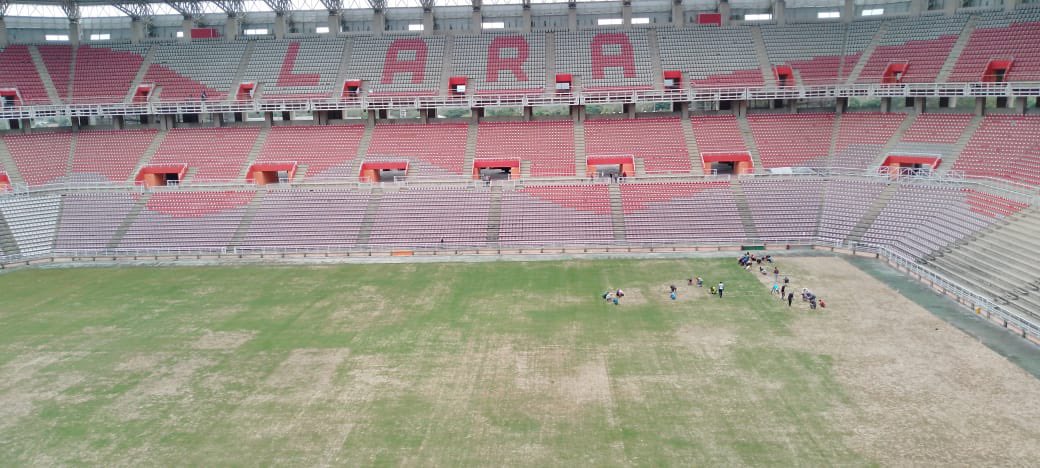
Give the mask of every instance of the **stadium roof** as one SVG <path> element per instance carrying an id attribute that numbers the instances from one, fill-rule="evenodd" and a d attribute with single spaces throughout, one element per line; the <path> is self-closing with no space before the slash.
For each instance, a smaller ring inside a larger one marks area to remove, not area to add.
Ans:
<path id="1" fill-rule="evenodd" d="M 477 8 L 486 5 L 528 5 L 533 4 L 601 2 L 612 0 L 41 0 L 22 1 L 0 0 L 0 18 L 6 15 L 15 16 L 22 12 L 33 12 L 25 15 L 38 16 L 67 16 L 73 20 L 84 17 L 127 16 L 135 18 L 166 14 L 180 14 L 186 17 L 194 17 L 202 14 L 223 12 L 233 16 L 243 13 L 269 11 L 279 13 L 320 10 L 337 11 L 348 9 L 376 9 L 408 7 L 430 9 L 436 6 L 470 6 Z M 627 2 L 631 0 L 613 0 Z"/>

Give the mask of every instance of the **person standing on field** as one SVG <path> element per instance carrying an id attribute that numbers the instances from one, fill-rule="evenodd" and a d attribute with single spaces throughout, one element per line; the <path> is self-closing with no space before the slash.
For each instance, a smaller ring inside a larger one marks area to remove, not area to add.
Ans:
<path id="1" fill-rule="evenodd" d="M 720 282 L 718 286 L 718 293 L 720 298 L 724 297 L 723 296 L 724 288 L 724 283 L 722 282 Z"/>

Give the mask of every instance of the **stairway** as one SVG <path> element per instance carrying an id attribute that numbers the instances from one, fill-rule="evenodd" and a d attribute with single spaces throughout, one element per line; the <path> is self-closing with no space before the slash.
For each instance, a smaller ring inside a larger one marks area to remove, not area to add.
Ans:
<path id="1" fill-rule="evenodd" d="M 184 178 L 178 182 L 181 185 L 188 184 L 194 182 L 194 178 L 198 171 L 198 167 L 188 167 Z"/>
<path id="2" fill-rule="evenodd" d="M 234 78 L 232 82 L 232 89 L 227 90 L 227 95 L 224 101 L 233 101 L 237 99 L 238 90 L 241 84 L 247 70 L 255 47 L 255 41 L 249 41 L 243 54 L 239 64 Z"/>
<path id="3" fill-rule="evenodd" d="M 626 232 L 623 207 L 623 203 L 619 184 L 609 184 L 609 190 L 612 221 L 613 237 L 615 241 L 625 241 L 626 237 Z"/>
<path id="4" fill-rule="evenodd" d="M 377 186 L 373 189 L 359 230 L 357 244 L 364 245 L 368 243 L 373 225 L 380 205 L 383 194 L 382 189 Z"/>
<path id="5" fill-rule="evenodd" d="M 761 30 L 757 25 L 750 28 L 754 44 L 756 56 L 758 60 L 762 74 L 763 82 L 766 87 L 776 87 L 777 85 L 770 60 L 767 54 Z"/>
<path id="6" fill-rule="evenodd" d="M 837 156 L 836 151 L 837 151 L 836 147 L 838 138 L 840 132 L 842 116 L 844 114 L 838 113 L 835 115 L 830 135 L 829 149 L 827 154 L 828 166 L 832 166 Z"/>
<path id="7" fill-rule="evenodd" d="M 57 105 L 63 104 L 54 84 L 51 76 L 44 62 L 41 54 L 36 46 L 29 45 L 27 48 L 46 92 L 52 104 Z"/>
<path id="8" fill-rule="evenodd" d="M 753 135 L 746 117 L 738 117 L 737 119 L 746 148 L 752 159 L 752 161 L 755 171 L 761 171 L 765 169 L 762 165 L 758 150 Z"/>
<path id="9" fill-rule="evenodd" d="M 898 191 L 900 184 L 888 184 L 885 188 L 859 221 L 850 232 L 846 240 L 850 244 L 857 244 L 861 242 L 863 237 L 876 220 L 879 215 Z"/>
<path id="10" fill-rule="evenodd" d="M 646 176 L 645 162 L 644 162 L 643 158 L 633 158 L 633 168 L 636 176 Z"/>
<path id="11" fill-rule="evenodd" d="M 270 127 L 262 127 L 255 142 L 249 153 L 246 161 L 241 169 L 237 181 L 245 181 L 248 174 L 248 170 L 255 162 L 259 156 L 268 136 L 270 132 Z"/>
<path id="12" fill-rule="evenodd" d="M 703 175 L 703 162 L 700 153 L 695 134 L 693 131 L 691 119 L 687 115 L 682 118 L 681 123 L 683 133 L 691 164 L 692 174 Z"/>
<path id="13" fill-rule="evenodd" d="M 7 223 L 2 211 L 0 211 L 0 256 L 14 256 L 20 254 L 20 250 L 8 224 Z"/>
<path id="14" fill-rule="evenodd" d="M 881 150 L 878 157 L 870 167 L 869 170 L 873 171 L 881 165 L 888 154 L 890 154 L 900 142 L 905 133 L 913 124 L 916 120 L 919 114 L 915 112 L 909 113 L 900 126 Z"/>
<path id="15" fill-rule="evenodd" d="M 7 175 L 12 185 L 24 185 L 25 182 L 4 141 L 0 138 L 0 167 Z"/>
<path id="16" fill-rule="evenodd" d="M 848 84 L 856 83 L 859 77 L 869 60 L 873 52 L 878 46 L 881 38 L 883 37 L 887 30 L 886 23 L 881 23 L 870 43 L 867 47 L 861 54 L 858 61 L 849 74 L 847 81 Z M 880 81 L 880 77 L 878 77 L 878 81 Z"/>
<path id="17" fill-rule="evenodd" d="M 124 99 L 124 103 L 132 103 L 135 96 L 137 88 L 141 85 L 147 73 L 147 72 L 154 60 L 158 46 L 152 45 L 146 53 L 139 69 L 136 74 L 134 79 L 131 84 Z"/>
<path id="18" fill-rule="evenodd" d="M 156 135 L 149 146 L 142 154 L 133 172 L 129 176 L 128 183 L 133 183 L 136 179 L 137 174 L 150 163 L 151 159 L 160 147 L 168 132 L 168 130 L 160 130 Z"/>
<path id="19" fill-rule="evenodd" d="M 266 190 L 258 190 L 254 196 L 246 206 L 242 217 L 237 228 L 229 243 L 228 248 L 233 249 L 237 248 L 241 243 L 247 234 L 255 216 L 266 194 Z"/>
<path id="20" fill-rule="evenodd" d="M 70 139 L 70 145 L 68 158 L 65 171 L 65 175 L 64 179 L 67 181 L 71 179 L 71 173 L 73 166 L 78 137 L 78 132 L 72 132 Z"/>
<path id="21" fill-rule="evenodd" d="M 441 70 L 440 85 L 437 92 L 437 95 L 445 95 L 448 88 L 450 76 L 453 76 L 453 61 L 454 39 L 454 35 L 446 35 L 444 38 L 444 43 L 442 63 L 440 64 Z"/>
<path id="22" fill-rule="evenodd" d="M 491 195 L 488 216 L 488 220 L 487 235 L 486 239 L 488 243 L 497 243 L 499 240 L 501 221 L 501 212 L 502 190 L 501 186 L 496 185 L 491 187 Z"/>
<path id="23" fill-rule="evenodd" d="M 554 94 L 555 92 L 556 75 L 555 42 L 555 34 L 551 32 L 545 34 L 545 64 L 547 77 L 546 78 L 545 94 Z"/>
<path id="24" fill-rule="evenodd" d="M 344 50 L 334 83 L 336 87 L 333 90 L 331 98 L 338 98 L 342 95 L 348 75 L 349 67 L 353 51 L 353 40 L 348 38 L 345 44 Z"/>
<path id="25" fill-rule="evenodd" d="M 648 42 L 652 67 L 654 75 L 653 81 L 655 90 L 660 91 L 664 91 L 663 74 L 663 69 L 660 58 L 660 50 L 656 30 L 657 29 L 647 29 Z"/>
<path id="26" fill-rule="evenodd" d="M 760 238 L 755 225 L 753 216 L 747 201 L 747 199 L 739 180 L 734 179 L 730 181 L 735 203 L 737 207 L 746 235 L 748 241 L 752 243 L 760 243 Z"/>
<path id="27" fill-rule="evenodd" d="M 526 160 L 520 160 L 520 168 L 521 178 L 524 179 L 531 177 L 531 162 Z"/>
<path id="28" fill-rule="evenodd" d="M 68 81 L 67 97 L 65 95 L 66 102 L 70 103 L 73 101 L 74 91 L 75 75 L 77 54 L 78 52 L 78 47 L 72 47 L 71 50 L 70 67 L 70 71 Z"/>
<path id="29" fill-rule="evenodd" d="M 309 167 L 307 164 L 298 164 L 292 182 L 301 182 L 305 179 L 307 171 L 308 171 Z"/>
<path id="30" fill-rule="evenodd" d="M 464 159 L 463 174 L 469 174 L 472 170 L 474 161 L 476 158 L 476 153 L 478 133 L 478 122 L 470 120 L 467 131 L 467 138 Z"/>
<path id="31" fill-rule="evenodd" d="M 955 163 L 969 142 L 972 137 L 979 128 L 984 118 L 983 116 L 974 116 L 969 124 L 959 138 L 953 147 L 951 152 L 948 156 L 944 158 L 937 173 L 942 174 L 946 174 L 953 168 Z"/>
<path id="32" fill-rule="evenodd" d="M 106 245 L 106 250 L 111 251 L 117 249 L 126 233 L 146 206 L 152 195 L 151 193 L 144 193 L 139 198 L 117 229 L 113 236 Z"/>
<path id="33" fill-rule="evenodd" d="M 952 47 L 935 80 L 936 83 L 946 83 L 953 71 L 956 63 L 969 41 L 975 29 L 975 16 L 970 16 L 963 28 L 959 37 Z"/>
<path id="34" fill-rule="evenodd" d="M 573 124 L 574 140 L 575 174 L 579 177 L 584 177 L 588 170 L 584 125 L 584 121 L 578 121 Z"/>
<path id="35" fill-rule="evenodd" d="M 360 140 L 355 158 L 349 162 L 347 171 L 348 177 L 354 177 L 359 176 L 360 172 L 361 166 L 367 156 L 367 152 L 372 140 L 374 128 L 372 124 L 366 123 L 366 127 L 361 139 Z"/>

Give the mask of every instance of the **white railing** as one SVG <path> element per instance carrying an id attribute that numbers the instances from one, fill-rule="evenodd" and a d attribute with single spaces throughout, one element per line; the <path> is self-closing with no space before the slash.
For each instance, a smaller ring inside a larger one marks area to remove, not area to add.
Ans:
<path id="1" fill-rule="evenodd" d="M 1040 82 L 1011 82 L 1007 83 L 907 83 L 885 84 L 828 84 L 781 87 L 723 87 L 668 90 L 596 91 L 549 94 L 476 94 L 465 96 L 432 96 L 428 95 L 398 96 L 365 95 L 354 98 L 328 99 L 262 99 L 239 101 L 196 101 L 133 103 L 118 102 L 62 105 L 34 104 L 0 107 L 0 119 L 27 119 L 66 116 L 71 117 L 248 112 L 319 111 L 356 109 L 367 110 L 415 108 L 522 106 L 526 107 L 595 104 L 624 104 L 642 102 L 697 102 L 780 99 L 828 99 L 854 97 L 1009 97 L 1040 97 Z"/>
<path id="2" fill-rule="evenodd" d="M 918 263 L 913 259 L 882 245 L 877 250 L 879 256 L 923 281 L 945 292 L 954 296 L 977 313 L 985 313 L 998 318 L 1007 324 L 1013 325 L 1033 337 L 1040 338 L 1040 323 L 1019 315 L 997 303 L 995 298 L 979 293 L 929 269 L 925 266 Z"/>

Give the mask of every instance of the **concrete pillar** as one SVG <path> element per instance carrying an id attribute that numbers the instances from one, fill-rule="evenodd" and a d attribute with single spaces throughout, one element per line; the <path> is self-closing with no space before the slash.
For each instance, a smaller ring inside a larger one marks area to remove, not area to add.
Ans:
<path id="1" fill-rule="evenodd" d="M 475 124 L 480 122 L 484 116 L 484 108 L 480 107 L 481 108 L 471 108 L 470 122 Z"/>
<path id="2" fill-rule="evenodd" d="M 636 118 L 636 107 L 635 103 L 627 103 L 623 105 L 623 111 L 625 115 L 629 118 Z"/>
<path id="3" fill-rule="evenodd" d="M 1013 100 L 1013 109 L 1016 114 L 1025 114 L 1027 109 L 1027 97 L 1014 97 Z"/>
<path id="4" fill-rule="evenodd" d="M 749 105 L 749 101 L 734 101 L 732 105 L 732 109 L 735 116 L 739 118 L 746 117 Z"/>
<path id="5" fill-rule="evenodd" d="M 6 47 L 8 44 L 8 37 L 5 19 L 2 17 L 0 17 L 0 47 Z"/>
<path id="6" fill-rule="evenodd" d="M 836 99 L 835 112 L 837 114 L 841 114 L 845 112 L 848 108 L 848 98 L 841 97 Z"/>
<path id="7" fill-rule="evenodd" d="M 214 127 L 223 127 L 225 123 L 224 114 L 222 113 L 214 113 L 210 115 Z"/>
<path id="8" fill-rule="evenodd" d="M 234 41 L 238 37 L 240 30 L 239 26 L 240 24 L 240 20 L 238 17 L 228 16 L 226 19 L 224 27 L 224 39 L 227 41 Z M 277 19 L 276 21 L 276 31 L 277 29 Z"/>
<path id="9" fill-rule="evenodd" d="M 20 125 L 22 131 L 23 129 L 23 132 L 27 132 L 31 129 L 32 125 L 31 119 L 25 118 L 27 119 L 20 119 L 21 124 Z"/>
<path id="10" fill-rule="evenodd" d="M 73 47 L 78 46 L 80 41 L 80 27 L 78 20 L 74 21 L 69 21 L 69 28 L 68 32 L 70 43 Z"/>
<path id="11" fill-rule="evenodd" d="M 681 27 L 685 25 L 685 14 L 681 1 L 674 1 L 672 7 L 671 19 L 672 25 L 677 27 Z"/>
<path id="12" fill-rule="evenodd" d="M 145 37 L 145 24 L 143 20 L 137 19 L 131 19 L 131 42 L 136 44 L 141 42 Z"/>
<path id="13" fill-rule="evenodd" d="M 523 32 L 531 32 L 532 26 L 532 17 L 531 12 L 529 8 L 524 8 L 522 12 L 522 25 L 521 25 Z"/>
<path id="14" fill-rule="evenodd" d="M 922 97 L 915 97 L 913 103 L 913 107 L 915 112 L 921 114 L 925 113 L 926 107 L 926 98 Z"/>
<path id="15" fill-rule="evenodd" d="M 842 21 L 846 23 L 852 22 L 855 17 L 855 0 L 845 0 L 841 13 Z"/>
<path id="16" fill-rule="evenodd" d="M 622 18 L 624 28 L 629 28 L 632 23 L 632 6 L 630 0 L 626 0 L 622 2 Z"/>
<path id="17" fill-rule="evenodd" d="M 313 122 L 317 125 L 328 125 L 329 118 L 328 111 L 317 111 L 313 113 Z"/>
<path id="18" fill-rule="evenodd" d="M 678 111 L 681 115 L 682 118 L 689 118 L 690 114 L 690 102 L 677 102 L 673 104 L 673 111 L 675 108 L 674 104 L 678 104 Z"/>
<path id="19" fill-rule="evenodd" d="M 367 123 L 373 126 L 378 119 L 377 113 L 377 110 L 371 109 L 367 111 Z"/>
<path id="20" fill-rule="evenodd" d="M 909 14 L 912 16 L 919 16 L 927 10 L 927 0 L 911 0 L 909 7 Z"/>
<path id="21" fill-rule="evenodd" d="M 1012 11 L 1016 9 L 1021 2 L 1020 0 L 1004 0 L 1004 5 L 1005 11 Z"/>
<path id="22" fill-rule="evenodd" d="M 375 35 L 380 35 L 384 32 L 386 28 L 385 21 L 385 16 L 384 11 L 378 10 L 373 13 L 372 32 Z"/>
<path id="23" fill-rule="evenodd" d="M 341 15 L 337 12 L 330 12 L 328 18 L 328 26 L 329 32 L 327 33 L 331 36 L 335 36 L 341 32 Z"/>
<path id="24" fill-rule="evenodd" d="M 974 113 L 978 116 L 983 116 L 985 113 L 986 98 L 982 97 L 977 97 L 976 99 Z"/>
<path id="25" fill-rule="evenodd" d="M 727 0 L 722 0 L 719 4 L 719 12 L 721 16 L 721 25 L 726 26 L 730 24 L 730 20 L 731 12 L 730 6 Z"/>
<path id="26" fill-rule="evenodd" d="M 478 33 L 482 31 L 483 18 L 482 13 L 479 9 L 474 9 L 471 14 L 471 26 L 470 28 L 472 32 Z"/>
<path id="27" fill-rule="evenodd" d="M 273 121 L 274 113 L 272 112 L 265 112 L 263 113 L 264 121 L 264 126 L 266 127 L 270 127 L 273 125 Z"/>
<path id="28" fill-rule="evenodd" d="M 276 15 L 274 22 L 274 34 L 276 39 L 284 39 L 288 31 L 287 19 L 285 15 Z"/>
<path id="29" fill-rule="evenodd" d="M 796 114 L 798 109 L 797 106 L 797 100 L 795 99 L 787 99 L 789 100 L 785 100 L 785 108 L 786 106 L 788 112 L 792 114 Z"/>
<path id="30" fill-rule="evenodd" d="M 881 99 L 880 106 L 880 112 L 885 113 L 891 112 L 892 98 L 886 97 Z"/>
<path id="31" fill-rule="evenodd" d="M 125 129 L 125 120 L 124 116 L 120 115 L 115 115 L 117 116 L 113 116 L 113 127 L 116 129 L 120 130 Z"/>
<path id="32" fill-rule="evenodd" d="M 424 11 L 422 19 L 423 30 L 421 34 L 424 35 L 429 35 L 433 34 L 434 30 L 434 18 L 433 14 L 431 9 L 431 11 Z"/>
<path id="33" fill-rule="evenodd" d="M 523 120 L 525 121 L 529 121 L 533 120 L 533 107 L 529 106 L 525 106 L 524 108 L 523 106 Z"/>
<path id="34" fill-rule="evenodd" d="M 947 14 L 955 14 L 957 9 L 960 6 L 961 2 L 960 0 L 945 0 L 944 7 L 944 12 Z"/>
<path id="35" fill-rule="evenodd" d="M 576 7 L 572 4 L 568 10 L 568 30 L 572 31 L 576 31 L 578 29 L 576 11 Z"/>
<path id="36" fill-rule="evenodd" d="M 784 0 L 774 0 L 773 5 L 773 20 L 779 25 L 783 25 L 786 23 L 785 19 L 785 15 L 786 5 Z"/>
<path id="37" fill-rule="evenodd" d="M 184 18 L 182 21 L 182 27 L 181 27 L 183 35 L 180 41 L 187 42 L 191 42 L 191 30 L 194 24 L 193 20 L 189 18 Z"/>
<path id="38" fill-rule="evenodd" d="M 584 105 L 571 105 L 570 108 L 570 114 L 573 121 L 578 122 L 583 122 L 585 119 L 585 113 L 586 111 Z"/>

